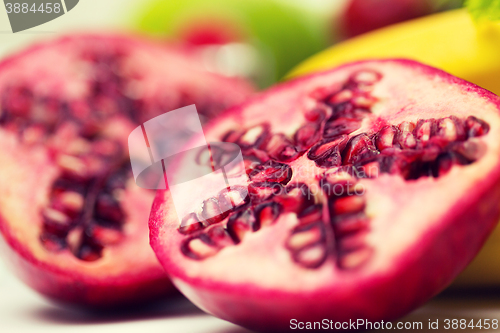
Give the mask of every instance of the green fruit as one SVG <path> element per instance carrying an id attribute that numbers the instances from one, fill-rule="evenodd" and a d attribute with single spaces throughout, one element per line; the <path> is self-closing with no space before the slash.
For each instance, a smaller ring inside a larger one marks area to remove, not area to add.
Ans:
<path id="1" fill-rule="evenodd" d="M 186 41 L 186 35 L 191 30 L 198 28 L 202 31 L 220 31 L 220 38 L 214 38 L 229 43 L 242 43 L 250 46 L 259 68 L 249 75 L 256 79 L 260 86 L 268 86 L 280 78 L 295 65 L 306 58 L 330 45 L 332 40 L 328 26 L 328 16 L 323 14 L 292 6 L 283 1 L 269 0 L 192 0 L 184 1 L 162 0 L 151 0 L 140 10 L 135 19 L 136 25 L 141 31 L 160 37 L 169 37 L 174 39 Z"/>

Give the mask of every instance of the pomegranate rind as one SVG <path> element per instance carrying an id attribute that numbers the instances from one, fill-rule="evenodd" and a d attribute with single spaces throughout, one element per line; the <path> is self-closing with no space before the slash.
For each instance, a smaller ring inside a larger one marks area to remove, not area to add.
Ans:
<path id="1" fill-rule="evenodd" d="M 2 154 L 0 169 L 0 240 L 7 261 L 17 275 L 28 285 L 42 294 L 54 300 L 93 307 L 105 307 L 128 306 L 140 302 L 163 298 L 176 291 L 149 246 L 147 219 L 155 193 L 137 187 L 130 177 L 124 196 L 125 203 L 122 207 L 127 217 L 123 232 L 125 241 L 105 248 L 100 259 L 92 262 L 85 262 L 77 258 L 68 250 L 55 253 L 44 248 L 40 242 L 41 222 L 40 211 L 47 203 L 51 185 L 58 176 L 59 171 L 51 157 L 52 152 L 45 146 L 20 144 L 16 134 L 0 128 L 0 143 Z M 242 101 L 254 92 L 253 87 L 244 80 L 226 77 L 206 71 L 200 58 L 193 50 L 179 45 L 158 44 L 138 36 L 134 37 L 116 34 L 75 34 L 37 44 L 10 56 L 0 62 L 0 92 L 19 84 L 27 86 L 40 99 L 47 98 L 68 103 L 76 102 L 85 105 L 86 99 L 91 92 L 90 84 L 95 79 L 81 56 L 88 53 L 121 54 L 122 50 L 127 54 L 120 66 L 127 76 L 133 77 L 130 98 L 135 99 L 138 93 L 146 103 L 143 114 L 125 115 L 126 110 L 119 110 L 112 120 L 113 125 L 106 129 L 108 135 L 127 148 L 127 135 L 142 122 L 161 113 L 189 104 L 196 103 L 201 117 L 209 118 L 226 108 Z M 67 145 L 62 139 L 58 144 Z"/>
<path id="2" fill-rule="evenodd" d="M 395 319 L 418 307 L 445 288 L 474 257 L 494 227 L 500 213 L 497 202 L 500 198 L 500 141 L 496 134 L 500 129 L 500 99 L 486 90 L 436 69 L 408 60 L 383 60 L 358 62 L 281 84 L 242 106 L 230 109 L 205 129 L 207 140 L 217 140 L 230 129 L 253 126 L 269 119 L 272 109 L 272 130 L 292 136 L 304 119 L 300 110 L 308 105 L 310 94 L 325 86 L 335 91 L 352 73 L 369 68 L 382 74 L 382 79 L 372 92 L 379 101 L 372 109 L 374 115 L 364 120 L 360 132 L 406 121 L 422 119 L 474 115 L 490 124 L 489 134 L 476 138 L 487 147 L 485 154 L 471 165 L 452 168 L 449 173 L 438 178 L 427 177 L 406 181 L 398 175 L 384 174 L 377 178 L 359 180 L 366 187 L 367 203 L 366 213 L 371 219 L 368 239 L 374 250 L 374 255 L 368 263 L 353 270 L 339 270 L 331 259 L 315 270 L 306 270 L 293 263 L 285 247 L 287 237 L 298 221 L 293 214 L 282 214 L 274 224 L 249 235 L 238 245 L 223 248 L 215 256 L 199 261 L 186 258 L 179 249 L 185 237 L 178 232 L 178 220 L 168 191 L 158 191 L 150 217 L 150 242 L 158 258 L 179 290 L 201 309 L 218 317 L 249 328 L 261 331 L 289 331 L 291 318 L 302 322 L 323 320 L 344 321 L 363 319 L 374 321 Z M 292 181 L 312 181 L 295 171 L 311 164 L 304 155 L 290 164 L 294 172 Z"/>

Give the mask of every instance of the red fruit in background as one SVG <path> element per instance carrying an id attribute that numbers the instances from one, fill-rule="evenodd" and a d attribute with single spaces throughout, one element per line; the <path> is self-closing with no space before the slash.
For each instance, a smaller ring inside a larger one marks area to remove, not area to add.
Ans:
<path id="1" fill-rule="evenodd" d="M 278 0 L 198 0 L 181 1 L 174 0 L 148 0 L 137 2 L 135 26 L 142 32 L 188 43 L 198 48 L 213 71 L 229 75 L 250 78 L 263 87 L 269 86 L 282 78 L 293 66 L 330 45 L 333 38 L 328 26 L 328 16 L 313 10 L 306 3 L 302 8 L 293 2 Z"/>
<path id="2" fill-rule="evenodd" d="M 234 25 L 233 22 L 226 21 L 222 18 L 218 18 L 217 20 L 204 20 L 200 18 L 196 20 L 192 20 L 180 33 L 179 39 L 191 45 L 197 46 L 214 45 L 224 45 L 224 44 L 241 42 L 244 38 L 244 33 L 239 31 L 237 26 Z"/>
<path id="3" fill-rule="evenodd" d="M 350 0 L 341 16 L 341 30 L 347 38 L 351 37 L 393 24 L 431 14 L 433 10 L 428 1 L 424 0 Z"/>
<path id="4" fill-rule="evenodd" d="M 93 306 L 123 305 L 162 297 L 174 290 L 149 245 L 147 220 L 155 192 L 136 187 L 132 176 L 126 141 L 130 132 L 146 120 L 168 111 L 194 103 L 202 117 L 212 118 L 223 109 L 241 101 L 254 91 L 246 82 L 206 72 L 201 61 L 188 51 L 175 46 L 160 46 L 140 39 L 108 35 L 75 35 L 35 46 L 0 62 L 0 228 L 8 258 L 17 273 L 28 285 L 52 299 Z"/>
<path id="5" fill-rule="evenodd" d="M 371 321 L 392 320 L 411 311 L 445 288 L 476 254 L 499 217 L 500 179 L 500 99 L 490 92 L 438 70 L 406 59 L 359 62 L 285 83 L 268 91 L 256 99 L 227 111 L 204 129 L 207 140 L 216 141 L 225 138 L 241 145 L 244 160 L 250 160 L 252 167 L 248 168 L 250 200 L 242 201 L 213 224 L 207 223 L 198 207 L 205 198 L 200 194 L 218 189 L 195 187 L 189 195 L 189 204 L 182 209 L 200 215 L 193 219 L 198 226 L 189 230 L 179 222 L 189 220 L 176 214 L 169 191 L 158 191 L 150 219 L 151 244 L 157 256 L 181 292 L 202 309 L 220 318 L 259 331 L 289 331 L 291 318 L 301 322 L 329 320 L 336 322 L 363 319 Z M 289 141 L 297 148 L 298 154 L 281 160 L 282 153 L 270 157 L 266 143 L 277 136 L 283 138 L 283 149 L 289 151 Z M 190 161 L 179 161 L 179 168 L 186 167 Z"/>

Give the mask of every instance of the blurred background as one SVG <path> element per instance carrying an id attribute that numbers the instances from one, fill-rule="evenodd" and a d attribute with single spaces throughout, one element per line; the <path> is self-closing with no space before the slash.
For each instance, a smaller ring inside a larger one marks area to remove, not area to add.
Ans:
<path id="1" fill-rule="evenodd" d="M 191 45 L 203 53 L 209 70 L 232 76 L 243 76 L 254 80 L 260 88 L 267 87 L 283 77 L 288 71 L 303 60 L 340 41 L 384 26 L 441 11 L 461 6 L 462 0 L 268 0 L 215 0 L 211 1 L 201 0 L 180 1 L 158 0 L 137 1 L 131 0 L 82 0 L 75 9 L 51 22 L 12 35 L 6 11 L 0 11 L 0 56 L 13 52 L 27 44 L 74 31 L 95 31 L 112 30 L 146 34 L 152 37 Z"/>

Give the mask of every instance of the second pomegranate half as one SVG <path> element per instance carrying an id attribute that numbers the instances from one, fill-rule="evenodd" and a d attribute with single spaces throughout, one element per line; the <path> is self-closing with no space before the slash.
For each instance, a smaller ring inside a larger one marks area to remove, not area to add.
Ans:
<path id="1" fill-rule="evenodd" d="M 148 243 L 148 216 L 155 192 L 139 188 L 134 182 L 127 147 L 128 134 L 143 122 L 165 112 L 194 103 L 203 119 L 209 119 L 227 107 L 239 103 L 254 91 L 245 81 L 213 74 L 206 71 L 201 60 L 189 50 L 173 45 L 160 45 L 137 38 L 115 35 L 91 34 L 67 36 L 31 47 L 0 62 L 0 244 L 4 241 L 6 256 L 19 276 L 29 285 L 44 295 L 57 300 L 92 306 L 117 306 L 164 297 L 173 288 Z"/>

